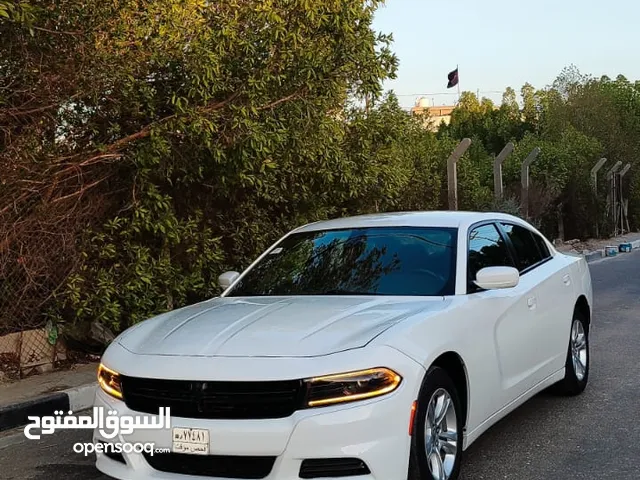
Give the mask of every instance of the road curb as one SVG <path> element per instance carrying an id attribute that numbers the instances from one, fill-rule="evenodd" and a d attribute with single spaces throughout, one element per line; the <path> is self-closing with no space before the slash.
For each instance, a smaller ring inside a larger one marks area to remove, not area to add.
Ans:
<path id="1" fill-rule="evenodd" d="M 602 249 L 594 251 L 585 253 L 583 255 L 587 262 L 589 263 L 605 258 L 614 258 L 614 256 L 606 256 L 605 249 Z M 623 244 L 629 245 L 630 243 L 632 251 L 633 250 L 640 248 L 640 240 L 636 240 L 629 242 L 624 242 Z M 618 255 L 623 252 L 618 252 L 615 256 L 619 256 Z M 612 245 L 616 244 L 615 240 Z"/>
<path id="2" fill-rule="evenodd" d="M 91 407 L 94 403 L 96 390 L 97 386 L 97 382 L 85 385 L 66 391 L 69 398 L 70 408 L 73 412 L 81 411 Z"/>
<path id="3" fill-rule="evenodd" d="M 602 250 L 596 250 L 598 251 L 589 252 L 584 255 L 585 258 L 588 263 L 598 260 L 604 257 L 604 251 Z"/>
<path id="4" fill-rule="evenodd" d="M 43 416 L 52 415 L 55 410 L 61 410 L 66 412 L 70 410 L 75 412 L 87 409 L 93 406 L 97 383 L 93 383 L 62 391 L 41 396 L 34 399 L 0 407 L 0 432 L 24 426 L 29 423 L 28 416 Z"/>

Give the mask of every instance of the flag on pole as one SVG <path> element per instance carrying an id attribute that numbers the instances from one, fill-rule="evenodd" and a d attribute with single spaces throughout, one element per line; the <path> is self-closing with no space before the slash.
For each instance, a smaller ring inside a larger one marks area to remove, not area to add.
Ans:
<path id="1" fill-rule="evenodd" d="M 456 68 L 456 69 L 448 74 L 448 82 L 447 89 L 452 88 L 458 85 L 459 81 L 458 68 Z"/>

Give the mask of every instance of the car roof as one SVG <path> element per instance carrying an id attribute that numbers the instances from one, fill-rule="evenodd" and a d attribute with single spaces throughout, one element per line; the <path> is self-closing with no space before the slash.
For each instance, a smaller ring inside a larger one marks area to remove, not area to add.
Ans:
<path id="1" fill-rule="evenodd" d="M 430 227 L 453 228 L 465 228 L 477 222 L 496 220 L 503 220 L 528 225 L 524 220 L 508 214 L 493 212 L 449 211 L 417 211 L 415 212 L 396 212 L 364 215 L 340 218 L 312 223 L 298 228 L 294 232 L 301 232 L 355 228 L 388 227 Z"/>

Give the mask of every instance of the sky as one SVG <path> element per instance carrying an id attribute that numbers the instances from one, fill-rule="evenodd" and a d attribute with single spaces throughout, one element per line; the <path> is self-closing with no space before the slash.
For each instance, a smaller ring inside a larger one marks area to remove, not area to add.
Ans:
<path id="1" fill-rule="evenodd" d="M 622 74 L 631 80 L 640 79 L 640 0 L 471 0 L 388 0 L 376 13 L 373 28 L 380 32 L 393 34 L 394 41 L 392 47 L 399 60 L 397 79 L 385 82 L 385 90 L 393 89 L 404 107 L 412 107 L 421 93 L 436 105 L 453 105 L 457 98 L 457 88 L 447 90 L 447 74 L 459 65 L 460 87 L 462 91 L 480 91 L 480 95 L 500 102 L 505 87 L 512 86 L 518 93 L 525 81 L 540 89 L 551 84 L 565 66 L 575 65 L 581 73 L 596 76 L 607 75 L 612 78 Z"/>

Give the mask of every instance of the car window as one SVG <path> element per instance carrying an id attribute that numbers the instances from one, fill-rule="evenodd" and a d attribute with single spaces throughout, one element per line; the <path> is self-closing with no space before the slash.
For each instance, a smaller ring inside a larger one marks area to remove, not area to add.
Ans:
<path id="1" fill-rule="evenodd" d="M 455 271 L 457 228 L 400 227 L 375 227 L 294 233 L 285 238 L 244 275 L 226 296 L 343 295 L 405 295 L 428 296 L 453 295 L 455 291 Z"/>
<path id="2" fill-rule="evenodd" d="M 541 236 L 536 234 L 537 233 L 532 233 L 541 254 L 543 260 L 549 258 L 551 255 L 549 250 L 545 241 Z"/>
<path id="3" fill-rule="evenodd" d="M 514 248 L 517 258 L 519 272 L 521 272 L 534 265 L 540 262 L 543 258 L 541 254 L 536 241 L 532 232 L 526 228 L 511 224 L 502 224 L 502 225 Z"/>
<path id="4" fill-rule="evenodd" d="M 514 266 L 506 244 L 495 225 L 491 224 L 487 224 L 475 228 L 470 232 L 469 239 L 468 268 L 469 280 L 475 280 L 477 272 L 483 268 L 498 266 Z"/>

